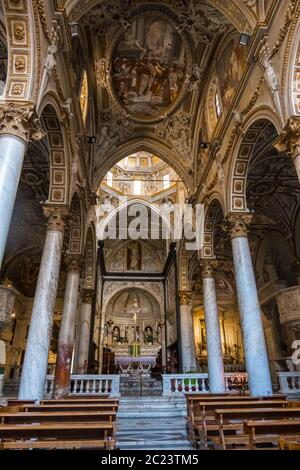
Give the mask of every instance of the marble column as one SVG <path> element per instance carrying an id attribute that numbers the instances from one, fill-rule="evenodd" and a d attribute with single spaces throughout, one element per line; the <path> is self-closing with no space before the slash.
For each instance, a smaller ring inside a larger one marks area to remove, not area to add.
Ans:
<path id="1" fill-rule="evenodd" d="M 237 293 L 243 337 L 244 349 L 250 394 L 254 396 L 272 395 L 272 386 L 267 351 L 260 306 L 254 272 L 251 257 L 247 234 L 247 225 L 251 222 L 252 216 L 249 214 L 229 214 L 228 219 L 231 230 L 231 238 Z"/>
<path id="2" fill-rule="evenodd" d="M 68 254 L 64 259 L 67 270 L 67 275 L 65 291 L 64 302 L 59 334 L 57 353 L 57 358 L 55 371 L 54 390 L 54 398 L 58 399 L 66 397 L 69 395 L 69 389 L 71 370 L 72 355 L 73 351 L 75 335 L 75 327 L 77 308 L 79 287 L 80 273 L 82 262 L 81 256 Z"/>
<path id="3" fill-rule="evenodd" d="M 48 219 L 47 231 L 34 299 L 25 355 L 21 378 L 19 394 L 19 399 L 42 399 L 44 391 L 45 380 L 47 372 L 49 348 L 52 330 L 53 320 L 59 276 L 63 241 L 63 234 L 65 225 L 64 220 L 67 214 L 67 207 L 55 207 L 47 206 L 43 209 Z"/>
<path id="4" fill-rule="evenodd" d="M 32 106 L 18 106 L 12 103 L 0 105 L 0 218 L 1 222 L 0 231 L 0 266 L 1 268 L 5 249 L 17 191 L 27 145 L 29 140 L 38 140 L 44 135 L 40 127 Z"/>
<path id="5" fill-rule="evenodd" d="M 82 292 L 82 303 L 80 308 L 79 321 L 79 326 L 78 324 L 79 332 L 78 350 L 77 359 L 77 373 L 82 374 L 87 373 L 88 362 L 89 358 L 90 335 L 91 329 L 91 323 L 92 305 L 94 294 L 94 290 L 90 289 L 84 289 Z"/>
<path id="6" fill-rule="evenodd" d="M 274 144 L 275 148 L 280 152 L 285 153 L 291 156 L 296 170 L 299 182 L 300 182 L 300 116 L 291 116 L 288 120 L 281 134 L 279 135 Z"/>
<path id="7" fill-rule="evenodd" d="M 179 291 L 180 315 L 181 344 L 182 364 L 182 369 L 183 373 L 184 373 L 196 368 L 196 362 L 195 347 L 193 335 L 192 322 L 191 299 L 191 292 L 187 291 Z"/>
<path id="8" fill-rule="evenodd" d="M 203 293 L 205 316 L 208 362 L 209 387 L 210 393 L 225 393 L 225 383 L 221 336 L 217 302 L 215 279 L 215 270 L 217 266 L 217 260 L 203 260 L 201 263 L 202 268 L 203 288 Z"/>

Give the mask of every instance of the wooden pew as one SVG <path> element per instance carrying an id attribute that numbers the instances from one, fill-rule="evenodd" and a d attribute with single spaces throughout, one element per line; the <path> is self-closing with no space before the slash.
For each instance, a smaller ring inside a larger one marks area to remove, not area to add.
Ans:
<path id="1" fill-rule="evenodd" d="M 116 411 L 90 411 L 80 412 L 76 411 L 64 412 L 28 412 L 8 413 L 4 413 L 0 411 L 0 423 L 3 424 L 34 423 L 61 422 L 83 422 L 106 421 L 116 421 Z M 1 425 L 0 427 L 0 433 L 1 431 Z"/>
<path id="2" fill-rule="evenodd" d="M 281 420 L 253 420 L 245 421 L 243 427 L 245 435 L 246 433 L 249 437 L 249 449 L 253 449 L 257 448 L 257 444 L 271 444 L 278 443 L 280 435 L 282 439 L 289 435 L 293 440 L 294 438 L 299 439 L 300 437 L 300 418 L 295 419 Z"/>
<path id="3" fill-rule="evenodd" d="M 114 439 L 109 438 L 102 440 L 63 440 L 59 439 L 51 440 L 24 441 L 13 441 L 0 443 L 0 450 L 21 450 L 44 449 L 50 450 L 67 449 L 91 449 L 98 450 L 100 449 L 111 450 L 115 449 L 116 443 Z"/>
<path id="4" fill-rule="evenodd" d="M 117 398 L 70 398 L 72 399 L 66 398 L 68 399 L 49 399 L 41 400 L 40 403 L 42 405 L 47 405 L 68 404 L 73 404 L 71 405 L 78 404 L 99 404 L 103 403 L 107 404 L 108 403 L 119 404 L 119 399 Z"/>
<path id="5" fill-rule="evenodd" d="M 74 423 L 58 422 L 38 424 L 7 425 L 5 424 L 0 426 L 0 442 L 33 439 L 42 439 L 75 440 L 105 440 L 109 437 L 113 438 L 115 423 L 107 421 L 103 422 L 90 422 Z"/>
<path id="6" fill-rule="evenodd" d="M 26 405 L 30 405 L 30 404 L 34 405 L 36 401 L 34 400 L 28 400 L 10 399 L 8 397 L 7 402 L 7 406 L 11 406 Z"/>
<path id="7" fill-rule="evenodd" d="M 73 405 L 71 404 L 45 405 L 24 405 L 19 407 L 19 411 L 38 412 L 46 412 L 77 411 L 82 411 L 80 412 L 89 411 L 118 411 L 118 404 L 103 403 L 95 404 L 77 404 L 77 403 Z"/>
<path id="8" fill-rule="evenodd" d="M 193 408 L 187 422 L 187 431 L 188 437 L 191 441 L 196 446 L 200 443 L 204 444 L 207 448 L 208 442 L 208 436 L 219 436 L 219 423 L 215 420 L 214 413 L 216 409 L 220 409 L 247 408 L 251 407 L 256 408 L 265 408 L 266 406 L 270 407 L 279 408 L 287 407 L 287 401 L 283 400 L 256 400 L 252 401 L 246 400 L 228 400 L 224 401 L 217 401 L 213 402 L 209 401 L 201 401 L 197 402 L 197 406 Z M 230 429 L 230 425 L 227 427 Z"/>
<path id="9" fill-rule="evenodd" d="M 246 409 L 240 408 L 234 409 L 219 409 L 215 410 L 215 419 L 219 427 L 219 438 L 211 438 L 215 445 L 221 445 L 224 451 L 228 445 L 238 445 L 243 444 L 248 446 L 249 442 L 248 436 L 242 435 L 241 432 L 243 428 L 242 424 L 244 420 L 282 419 L 286 420 L 292 418 L 300 418 L 300 408 L 250 408 Z"/>
<path id="10" fill-rule="evenodd" d="M 299 436 L 298 440 L 289 438 L 284 438 L 280 437 L 278 443 L 279 449 L 282 450 L 287 450 L 291 451 L 295 450 L 299 451 L 300 449 L 300 438 Z"/>

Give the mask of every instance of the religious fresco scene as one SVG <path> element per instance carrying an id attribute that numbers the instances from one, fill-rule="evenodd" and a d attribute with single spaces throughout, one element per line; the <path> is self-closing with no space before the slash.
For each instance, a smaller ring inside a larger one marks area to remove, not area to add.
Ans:
<path id="1" fill-rule="evenodd" d="M 175 103 L 180 93 L 185 76 L 186 68 L 186 57 L 184 44 L 180 35 L 169 22 L 149 14 L 138 18 L 133 21 L 119 40 L 113 55 L 113 66 L 112 77 L 117 97 L 121 104 L 129 114 L 142 118 L 153 117 L 159 117 L 161 113 L 165 113 L 170 106 Z"/>
<path id="2" fill-rule="evenodd" d="M 0 457 L 20 450 L 32 454 L 34 449 L 73 449 L 95 450 L 150 451 L 162 452 L 236 450 L 300 450 L 300 21 L 300 0 L 153 0 L 59 0 L 0 0 Z"/>

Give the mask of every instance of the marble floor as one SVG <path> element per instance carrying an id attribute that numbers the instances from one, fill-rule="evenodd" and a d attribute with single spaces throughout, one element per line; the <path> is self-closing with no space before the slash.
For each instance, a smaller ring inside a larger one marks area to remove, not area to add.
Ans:
<path id="1" fill-rule="evenodd" d="M 192 446 L 187 439 L 185 428 L 185 419 L 182 417 L 164 417 L 148 418 L 142 417 L 140 418 L 118 418 L 116 432 L 117 447 L 121 450 L 193 450 Z"/>

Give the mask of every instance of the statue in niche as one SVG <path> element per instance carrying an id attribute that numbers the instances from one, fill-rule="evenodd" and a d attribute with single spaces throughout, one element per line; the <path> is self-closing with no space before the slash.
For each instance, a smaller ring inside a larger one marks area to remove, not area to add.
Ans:
<path id="1" fill-rule="evenodd" d="M 265 260 L 263 274 L 264 272 L 264 281 L 267 282 L 272 281 L 276 281 L 279 279 L 278 270 L 278 265 L 280 262 L 277 251 L 275 250 L 271 250 L 266 256 Z"/>
<path id="2" fill-rule="evenodd" d="M 118 340 L 120 337 L 120 328 L 118 326 L 114 326 L 112 332 L 112 336 L 113 342 L 118 342 Z"/>
<path id="3" fill-rule="evenodd" d="M 141 270 L 141 263 L 140 244 L 137 242 L 132 242 L 128 245 L 127 254 L 127 269 L 133 271 Z"/>

